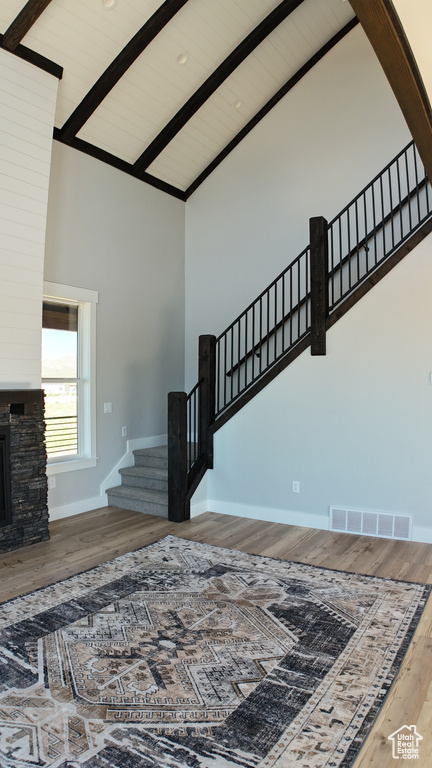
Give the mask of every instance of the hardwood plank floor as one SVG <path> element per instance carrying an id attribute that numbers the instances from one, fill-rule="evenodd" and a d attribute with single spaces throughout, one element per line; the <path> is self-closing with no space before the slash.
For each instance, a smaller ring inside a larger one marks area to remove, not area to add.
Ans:
<path id="1" fill-rule="evenodd" d="M 170 533 L 185 538 L 257 554 L 303 562 L 330 568 L 391 578 L 432 583 L 432 545 L 349 535 L 207 513 L 182 524 L 173 524 L 164 519 L 111 507 L 106 507 L 50 524 L 51 540 L 0 556 L 0 602 L 95 566 L 119 555 L 146 545 Z M 388 736 L 403 725 L 414 725 L 423 737 L 417 767 L 431 768 L 432 760 L 432 599 L 425 610 L 398 677 L 353 768 L 395 768 Z"/>

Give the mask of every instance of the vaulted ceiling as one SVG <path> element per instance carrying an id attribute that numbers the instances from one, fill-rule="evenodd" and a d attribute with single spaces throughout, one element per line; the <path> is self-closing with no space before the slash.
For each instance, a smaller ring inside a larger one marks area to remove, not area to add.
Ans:
<path id="1" fill-rule="evenodd" d="M 350 3 L 341 0 L 164 0 L 0 0 L 0 46 L 60 77 L 54 137 L 180 198 L 186 199 L 230 152 L 278 102 L 358 21 Z"/>
<path id="2" fill-rule="evenodd" d="M 180 197 L 185 199 L 298 80 L 358 22 L 349 3 L 342 0 L 164 0 L 33 0 L 1 0 L 0 7 L 1 46 L 62 76 L 59 85 L 54 137 Z"/>

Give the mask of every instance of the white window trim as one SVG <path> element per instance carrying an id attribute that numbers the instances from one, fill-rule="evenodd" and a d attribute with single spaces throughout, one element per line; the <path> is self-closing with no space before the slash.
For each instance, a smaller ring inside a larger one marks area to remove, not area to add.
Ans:
<path id="1" fill-rule="evenodd" d="M 64 300 L 70 303 L 74 302 L 80 305 L 82 327 L 83 331 L 79 336 L 79 342 L 82 346 L 79 351 L 82 368 L 81 374 L 83 381 L 83 387 L 88 387 L 81 405 L 79 416 L 80 421 L 79 430 L 84 442 L 81 454 L 77 457 L 49 459 L 47 465 L 47 475 L 52 475 L 94 467 L 97 465 L 96 444 L 96 306 L 98 302 L 98 291 L 44 281 L 43 288 L 44 299 Z M 83 429 L 83 421 L 87 424 L 88 428 Z"/>

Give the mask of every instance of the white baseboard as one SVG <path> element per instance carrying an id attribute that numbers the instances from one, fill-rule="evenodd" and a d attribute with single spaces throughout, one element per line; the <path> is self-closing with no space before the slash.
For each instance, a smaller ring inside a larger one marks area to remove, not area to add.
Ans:
<path id="1" fill-rule="evenodd" d="M 211 500 L 202 500 L 191 506 L 191 517 L 195 517 L 207 511 L 223 514 L 277 523 L 281 523 L 320 530 L 329 530 L 329 520 L 328 516 L 285 510 Z M 412 525 L 412 541 L 423 543 L 432 543 L 432 528 Z"/>
<path id="2" fill-rule="evenodd" d="M 57 507 L 49 508 L 49 517 L 50 521 L 62 519 L 103 507 L 107 505 L 107 500 L 106 495 L 102 495 L 74 502 L 70 504 Z"/>
<path id="3" fill-rule="evenodd" d="M 203 514 L 209 510 L 208 502 L 204 500 L 196 503 L 191 503 L 190 511 L 190 515 L 191 519 Z"/>
<path id="4" fill-rule="evenodd" d="M 323 530 L 329 530 L 329 520 L 328 516 L 274 508 L 270 508 L 212 500 L 206 501 L 206 510 L 202 509 L 199 512 L 208 511 L 223 514 L 277 523 L 281 523 Z M 203 502 L 196 506 L 201 507 Z"/>
<path id="5" fill-rule="evenodd" d="M 428 527 L 417 526 L 413 525 L 412 528 L 412 540 L 416 542 L 423 543 L 432 543 L 432 528 Z"/>

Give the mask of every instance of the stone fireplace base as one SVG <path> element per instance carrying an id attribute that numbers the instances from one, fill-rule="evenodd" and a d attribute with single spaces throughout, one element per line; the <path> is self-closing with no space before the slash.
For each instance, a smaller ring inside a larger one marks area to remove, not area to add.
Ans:
<path id="1" fill-rule="evenodd" d="M 0 521 L 0 554 L 5 552 L 49 539 L 47 498 L 46 453 L 44 438 L 45 427 L 44 418 L 44 390 L 0 390 L 0 434 L 5 435 L 2 464 L 7 475 L 1 485 L 6 501 Z"/>

